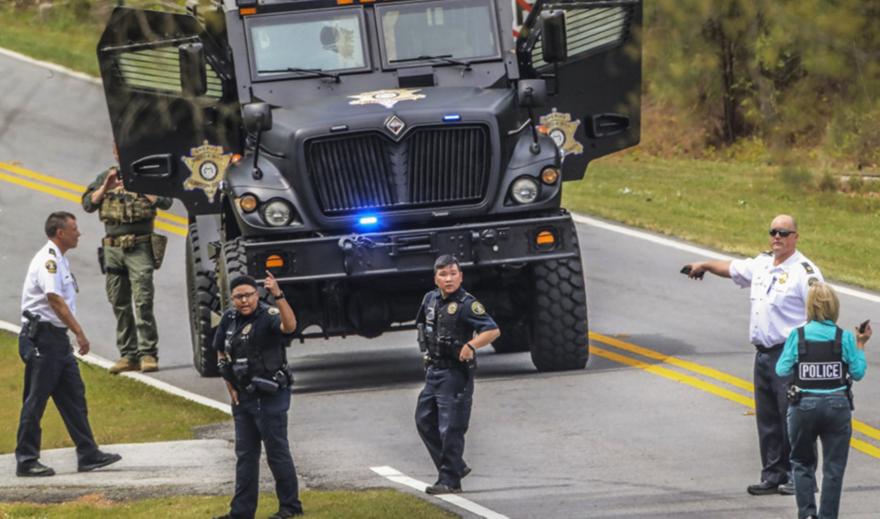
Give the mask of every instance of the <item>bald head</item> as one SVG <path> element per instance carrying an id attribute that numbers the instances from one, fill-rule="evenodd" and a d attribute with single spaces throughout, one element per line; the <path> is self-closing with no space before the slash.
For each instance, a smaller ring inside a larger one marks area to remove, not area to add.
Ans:
<path id="1" fill-rule="evenodd" d="M 789 215 L 780 214 L 773 219 L 771 223 L 771 228 L 785 229 L 790 230 L 797 231 L 797 224 L 794 217 Z"/>

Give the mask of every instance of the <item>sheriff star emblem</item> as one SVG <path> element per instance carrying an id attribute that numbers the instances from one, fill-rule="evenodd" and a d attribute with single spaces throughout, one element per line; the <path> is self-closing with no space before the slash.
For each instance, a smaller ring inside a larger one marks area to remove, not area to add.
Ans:
<path id="1" fill-rule="evenodd" d="M 563 157 L 570 154 L 577 155 L 583 153 L 583 145 L 575 139 L 575 133 L 581 123 L 581 120 L 572 121 L 570 114 L 558 112 L 554 109 L 551 113 L 541 117 L 539 121 L 541 125 L 545 128 L 545 133 L 551 137 L 562 152 Z"/>
<path id="2" fill-rule="evenodd" d="M 360 105 L 379 104 L 389 109 L 393 108 L 395 104 L 401 101 L 414 101 L 425 98 L 426 95 L 417 93 L 421 90 L 417 89 L 401 88 L 403 89 L 389 89 L 367 92 L 347 97 L 351 98 L 350 105 Z"/>
<path id="3" fill-rule="evenodd" d="M 786 273 L 782 273 L 778 279 L 779 284 L 784 284 L 786 283 L 788 278 L 788 274 Z"/>
<path id="4" fill-rule="evenodd" d="M 191 172 L 191 176 L 183 182 L 183 187 L 188 190 L 202 189 L 209 200 L 214 200 L 219 184 L 224 180 L 226 170 L 231 162 L 232 154 L 224 154 L 222 146 L 214 146 L 205 141 L 202 145 L 191 149 L 190 156 L 181 158 Z"/>

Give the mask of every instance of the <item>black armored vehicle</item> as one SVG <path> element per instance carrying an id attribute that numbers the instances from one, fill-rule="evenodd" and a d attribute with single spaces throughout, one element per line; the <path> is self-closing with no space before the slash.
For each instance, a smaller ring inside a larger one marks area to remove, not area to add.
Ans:
<path id="1" fill-rule="evenodd" d="M 126 188 L 180 199 L 188 209 L 187 280 L 195 368 L 204 376 L 217 373 L 211 339 L 221 309 L 229 306 L 227 286 L 234 275 L 273 273 L 297 311 L 300 339 L 358 335 L 372 338 L 389 331 L 411 329 L 421 296 L 432 286 L 432 263 L 438 254 L 455 254 L 466 271 L 465 282 L 498 321 L 504 335 L 493 345 L 496 352 L 529 351 L 537 370 L 583 369 L 588 357 L 587 306 L 580 248 L 571 216 L 561 206 L 562 183 L 582 179 L 591 160 L 638 143 L 640 128 L 640 54 L 641 0 L 534 1 L 508 0 L 226 0 L 176 13 L 117 7 L 97 47 L 103 82 Z"/>

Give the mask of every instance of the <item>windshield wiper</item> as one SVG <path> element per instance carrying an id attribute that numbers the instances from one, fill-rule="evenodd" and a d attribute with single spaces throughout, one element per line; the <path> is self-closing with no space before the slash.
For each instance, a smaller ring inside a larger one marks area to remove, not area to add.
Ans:
<path id="1" fill-rule="evenodd" d="M 428 60 L 438 60 L 455 65 L 463 66 L 466 71 L 471 70 L 471 62 L 462 60 L 452 59 L 452 54 L 448 54 L 444 55 L 423 55 L 411 58 L 391 60 L 388 63 L 401 63 Z"/>
<path id="2" fill-rule="evenodd" d="M 330 78 L 336 83 L 340 83 L 340 75 L 323 71 L 323 69 L 310 69 L 295 67 L 288 67 L 283 69 L 261 70 L 257 70 L 258 74 L 266 74 L 290 72 L 301 73 L 309 73 L 321 77 Z"/>

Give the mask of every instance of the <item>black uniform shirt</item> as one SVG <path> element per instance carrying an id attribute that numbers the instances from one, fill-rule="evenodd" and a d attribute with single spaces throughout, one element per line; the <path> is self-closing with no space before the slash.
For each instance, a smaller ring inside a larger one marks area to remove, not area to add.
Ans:
<path id="1" fill-rule="evenodd" d="M 437 288 L 425 294 L 415 322 L 433 328 L 436 324 L 435 307 L 437 312 L 444 312 L 449 310 L 450 304 L 454 303 L 462 307 L 459 318 L 464 320 L 465 325 L 477 333 L 499 328 L 498 326 L 479 301 L 472 295 L 462 288 L 443 299 L 441 289 Z"/>
<path id="2" fill-rule="evenodd" d="M 224 313 L 215 333 L 213 343 L 214 351 L 225 352 L 225 345 L 228 331 L 232 331 L 231 337 L 240 337 L 250 347 L 259 347 L 259 353 L 251 352 L 262 359 L 262 365 L 256 365 L 253 374 L 270 375 L 284 363 L 284 335 L 281 329 L 281 319 L 280 312 L 277 308 L 260 303 L 254 313 L 248 316 L 242 316 L 235 310 L 230 310 Z M 247 358 L 248 354 L 244 352 L 234 352 L 237 358 Z"/>

